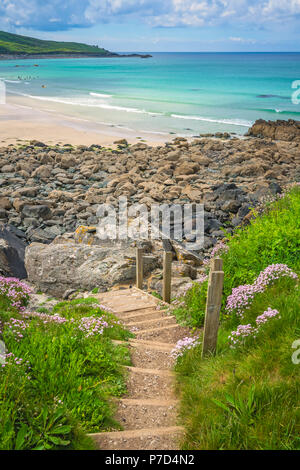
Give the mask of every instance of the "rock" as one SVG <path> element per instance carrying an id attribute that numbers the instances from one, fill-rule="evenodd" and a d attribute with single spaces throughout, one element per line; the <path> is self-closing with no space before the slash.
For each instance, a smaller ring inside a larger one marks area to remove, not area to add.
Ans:
<path id="1" fill-rule="evenodd" d="M 54 190 L 49 193 L 49 198 L 60 202 L 70 202 L 74 201 L 74 196 L 73 194 L 66 191 Z"/>
<path id="2" fill-rule="evenodd" d="M 26 188 L 16 190 L 16 191 L 12 193 L 12 197 L 17 197 L 17 198 L 22 196 L 29 197 L 34 197 L 36 196 L 39 189 L 38 187 L 24 187 Z"/>
<path id="3" fill-rule="evenodd" d="M 128 143 L 126 139 L 121 139 L 119 140 L 113 142 L 113 143 L 120 146 L 124 146 L 127 147 L 128 145 Z"/>
<path id="4" fill-rule="evenodd" d="M 197 163 L 188 162 L 184 162 L 176 168 L 174 174 L 178 176 L 179 175 L 188 175 L 193 174 L 197 171 L 198 171 L 200 167 L 199 166 Z"/>
<path id="5" fill-rule="evenodd" d="M 32 173 L 32 177 L 36 177 L 44 179 L 50 178 L 52 169 L 50 166 L 46 165 L 41 165 Z"/>
<path id="6" fill-rule="evenodd" d="M 167 161 L 171 161 L 172 162 L 177 161 L 180 157 L 182 153 L 180 150 L 177 150 L 169 152 L 165 158 Z"/>
<path id="7" fill-rule="evenodd" d="M 14 209 L 18 212 L 21 212 L 23 208 L 27 203 L 26 201 L 19 198 L 15 198 L 13 201 L 13 205 Z"/>
<path id="8" fill-rule="evenodd" d="M 13 165 L 7 164 L 8 165 L 3 165 L 1 169 L 1 172 L 4 173 L 14 173 L 15 171 L 15 167 Z"/>
<path id="9" fill-rule="evenodd" d="M 292 141 L 300 142 L 300 121 L 288 120 L 266 121 L 261 119 L 256 121 L 252 127 L 249 130 L 247 134 L 249 136 L 253 136 L 263 138 L 269 138 L 273 140 Z"/>
<path id="10" fill-rule="evenodd" d="M 45 146 L 47 145 L 42 142 L 36 140 L 32 140 L 31 142 L 30 140 L 30 145 L 36 147 L 47 147 Z"/>
<path id="11" fill-rule="evenodd" d="M 279 184 L 275 182 L 271 182 L 269 185 L 269 188 L 271 192 L 273 195 L 280 194 L 282 193 L 282 189 Z"/>
<path id="12" fill-rule="evenodd" d="M 108 288 L 118 283 L 133 281 L 135 278 L 135 250 L 133 249 L 124 251 L 124 248 L 114 248 L 113 245 L 103 247 L 99 246 L 78 245 L 69 243 L 63 244 L 56 244 L 46 245 L 38 243 L 33 243 L 27 247 L 25 257 L 25 263 L 28 274 L 29 281 L 34 283 L 39 289 L 52 295 L 61 296 L 67 289 L 77 289 L 90 290 L 95 287 Z M 157 267 L 157 259 L 152 255 L 144 255 L 144 268 L 146 274 Z"/>
<path id="13" fill-rule="evenodd" d="M 26 217 L 40 218 L 45 219 L 49 219 L 51 216 L 51 211 L 49 207 L 45 205 L 38 205 L 34 206 L 28 205 L 24 205 L 22 209 L 22 215 Z"/>
<path id="14" fill-rule="evenodd" d="M 172 272 L 172 277 L 191 277 L 191 266 L 187 264 L 178 262 L 177 261 L 173 261 L 171 266 Z"/>
<path id="15" fill-rule="evenodd" d="M 182 191 L 181 195 L 186 195 L 191 201 L 196 202 L 200 202 L 202 199 L 202 193 L 199 189 L 195 188 L 194 189 L 191 185 L 187 185 Z"/>
<path id="16" fill-rule="evenodd" d="M 76 164 L 76 158 L 71 155 L 63 155 L 61 158 L 60 165 L 62 168 L 67 169 L 74 167 Z"/>
<path id="17" fill-rule="evenodd" d="M 0 197 L 0 208 L 6 210 L 12 209 L 11 208 L 12 205 L 8 197 Z"/>
<path id="18" fill-rule="evenodd" d="M 182 295 L 186 292 L 186 288 L 188 287 L 192 287 L 192 279 L 189 277 L 175 277 L 171 279 L 171 298 L 178 297 Z M 162 295 L 163 285 L 163 281 L 161 280 L 157 280 L 153 279 L 151 285 L 158 293 Z"/>
<path id="19" fill-rule="evenodd" d="M 38 156 L 38 157 L 42 165 L 46 165 L 48 164 L 53 165 L 55 161 L 50 154 L 51 153 L 43 153 Z M 54 156 L 55 158 L 55 153 Z"/>
<path id="20" fill-rule="evenodd" d="M 251 204 L 250 206 L 247 202 L 240 207 L 238 211 L 237 216 L 238 217 L 242 219 L 248 215 L 251 210 Z"/>
<path id="21" fill-rule="evenodd" d="M 27 232 L 27 236 L 31 242 L 33 242 L 49 244 L 57 235 L 49 230 L 45 229 L 37 228 L 30 228 Z"/>
<path id="22" fill-rule="evenodd" d="M 210 219 L 205 218 L 204 227 L 205 232 L 208 233 L 218 230 L 222 227 L 222 223 L 218 221 L 219 220 L 212 218 L 208 218 Z"/>
<path id="23" fill-rule="evenodd" d="M 39 224 L 37 220 L 35 218 L 29 217 L 25 217 L 23 220 L 23 226 L 27 228 L 37 228 Z"/>
<path id="24" fill-rule="evenodd" d="M 11 226 L 9 225 L 0 224 L 0 274 L 7 277 L 16 277 L 22 279 L 26 278 L 27 275 L 24 263 L 24 259 L 26 244 L 15 235 L 11 229 Z"/>
<path id="25" fill-rule="evenodd" d="M 235 200 L 229 200 L 225 201 L 221 208 L 223 211 L 233 213 L 237 213 L 241 205 L 241 204 L 239 201 Z"/>

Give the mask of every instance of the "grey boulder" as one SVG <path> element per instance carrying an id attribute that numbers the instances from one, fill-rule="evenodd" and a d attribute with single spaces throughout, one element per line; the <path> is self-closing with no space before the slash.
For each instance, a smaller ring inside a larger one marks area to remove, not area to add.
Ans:
<path id="1" fill-rule="evenodd" d="M 24 259 L 26 244 L 19 238 L 13 233 L 13 228 L 8 225 L 0 224 L 0 275 L 8 277 L 16 277 L 22 279 L 27 277 L 26 269 L 25 268 Z"/>
<path id="2" fill-rule="evenodd" d="M 27 270 L 29 281 L 32 282 L 42 291 L 58 297 L 63 296 L 64 292 L 70 289 L 83 290 L 91 290 L 96 287 L 105 290 L 116 284 L 129 282 L 135 280 L 135 251 L 132 247 L 125 251 L 120 247 L 79 244 L 70 242 L 71 243 L 44 245 L 46 244 L 33 243 L 27 247 L 25 257 L 25 265 Z M 157 267 L 158 263 L 157 259 L 152 255 L 146 255 L 144 258 L 144 268 L 145 274 L 150 272 Z"/>

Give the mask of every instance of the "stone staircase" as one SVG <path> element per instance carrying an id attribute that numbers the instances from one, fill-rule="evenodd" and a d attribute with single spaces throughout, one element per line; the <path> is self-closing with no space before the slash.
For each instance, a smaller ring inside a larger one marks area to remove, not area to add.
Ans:
<path id="1" fill-rule="evenodd" d="M 182 436 L 183 428 L 177 425 L 177 403 L 174 393 L 174 374 L 172 369 L 173 363 L 170 353 L 178 339 L 182 338 L 188 334 L 188 330 L 176 324 L 175 318 L 164 311 L 158 309 L 159 300 L 148 294 L 135 288 L 120 290 L 115 290 L 102 294 L 95 295 L 101 304 L 113 309 L 116 315 L 124 324 L 128 328 L 135 333 L 136 337 L 128 342 L 133 366 L 128 367 L 127 396 L 119 400 L 115 418 L 122 426 L 124 430 L 91 434 L 98 448 L 104 450 L 179 450 L 179 442 Z"/>

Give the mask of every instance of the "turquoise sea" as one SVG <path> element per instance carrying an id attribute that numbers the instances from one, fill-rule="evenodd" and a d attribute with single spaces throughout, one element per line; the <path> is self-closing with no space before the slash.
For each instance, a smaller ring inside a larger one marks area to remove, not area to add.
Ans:
<path id="1" fill-rule="evenodd" d="M 190 136 L 202 133 L 222 131 L 235 132 L 242 135 L 257 118 L 274 120 L 279 119 L 300 119 L 300 105 L 292 104 L 292 82 L 300 79 L 300 53 L 153 53 L 153 57 L 148 59 L 127 58 L 48 59 L 0 61 L 0 79 L 5 80 L 8 93 L 33 98 L 37 107 L 43 102 L 49 109 L 63 111 L 67 115 L 108 125 L 114 125 L 138 131 L 167 134 L 172 133 Z"/>

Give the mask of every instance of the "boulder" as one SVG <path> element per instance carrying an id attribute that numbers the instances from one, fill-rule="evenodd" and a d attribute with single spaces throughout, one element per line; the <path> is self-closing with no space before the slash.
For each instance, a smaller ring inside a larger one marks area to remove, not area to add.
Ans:
<path id="1" fill-rule="evenodd" d="M 6 210 L 12 209 L 11 208 L 11 203 L 8 197 L 0 197 L 0 208 Z"/>
<path id="2" fill-rule="evenodd" d="M 47 165 L 42 165 L 37 168 L 36 168 L 32 174 L 32 177 L 36 177 L 44 179 L 50 178 L 52 169 L 51 166 Z"/>
<path id="3" fill-rule="evenodd" d="M 34 283 L 41 290 L 54 296 L 61 297 L 68 289 L 83 290 L 91 290 L 96 287 L 105 290 L 119 283 L 134 281 L 136 273 L 135 258 L 135 251 L 133 248 L 125 250 L 122 248 L 114 247 L 113 243 L 106 246 L 93 246 L 71 243 L 46 245 L 38 243 L 33 243 L 27 247 L 25 257 L 25 263 L 28 274 L 29 281 Z M 144 255 L 144 273 L 148 273 L 157 267 L 157 259 L 152 255 Z"/>
<path id="4" fill-rule="evenodd" d="M 4 173 L 13 173 L 15 172 L 15 168 L 14 165 L 8 164 L 7 165 L 3 165 L 1 169 L 1 172 Z"/>
<path id="5" fill-rule="evenodd" d="M 47 244 L 51 243 L 51 241 L 59 234 L 53 232 L 48 229 L 43 229 L 36 226 L 34 227 L 31 226 L 26 233 L 28 238 L 31 242 L 35 242 Z"/>
<path id="6" fill-rule="evenodd" d="M 176 169 L 174 173 L 176 176 L 179 175 L 190 175 L 196 173 L 199 169 L 200 168 L 198 164 L 193 162 L 183 162 L 183 163 L 179 165 Z"/>
<path id="7" fill-rule="evenodd" d="M 47 205 L 35 205 L 37 206 L 31 205 L 25 205 L 22 209 L 22 216 L 27 217 L 49 219 L 51 215 L 51 211 Z"/>
<path id="8" fill-rule="evenodd" d="M 77 164 L 76 161 L 75 157 L 71 155 L 64 155 L 61 157 L 60 166 L 65 169 L 66 169 L 74 167 Z"/>
<path id="9" fill-rule="evenodd" d="M 247 134 L 249 136 L 264 138 L 269 138 L 273 140 L 292 141 L 300 142 L 300 121 L 288 120 L 266 121 L 261 119 L 257 120 L 249 130 Z"/>
<path id="10" fill-rule="evenodd" d="M 185 294 L 186 290 L 191 287 L 192 287 L 192 280 L 190 277 L 186 276 L 187 277 L 175 277 L 171 279 L 171 298 L 179 297 Z M 151 287 L 160 294 L 162 295 L 163 287 L 163 282 L 162 280 L 158 280 L 154 278 L 151 283 Z"/>
<path id="11" fill-rule="evenodd" d="M 0 219 L 6 219 L 8 214 L 6 210 L 1 208 L 0 209 Z"/>
<path id="12" fill-rule="evenodd" d="M 8 277 L 16 277 L 22 279 L 26 278 L 27 275 L 24 263 L 24 259 L 26 244 L 19 238 L 14 234 L 14 229 L 9 225 L 0 224 L 0 275 Z"/>

